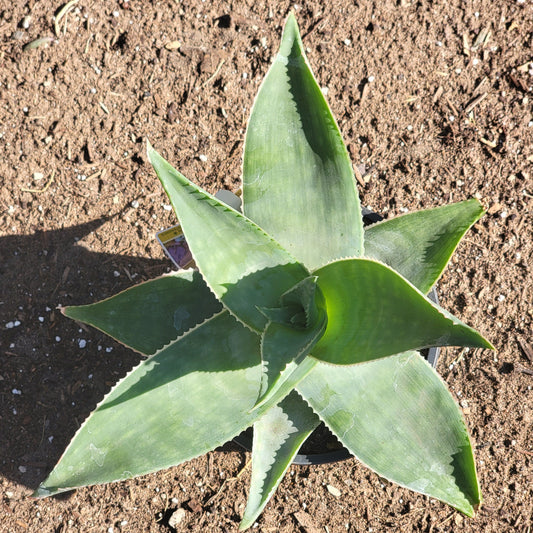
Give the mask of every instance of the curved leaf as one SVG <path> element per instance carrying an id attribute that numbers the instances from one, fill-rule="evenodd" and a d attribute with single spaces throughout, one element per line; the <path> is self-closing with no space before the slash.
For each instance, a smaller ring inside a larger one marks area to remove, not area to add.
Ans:
<path id="1" fill-rule="evenodd" d="M 254 425 L 254 432 L 252 456 L 252 471 L 250 491 L 244 515 L 239 529 L 243 530 L 251 526 L 262 511 L 279 484 L 303 442 L 318 425 L 319 419 L 297 393 L 293 391 L 278 405 L 268 410 Z"/>
<path id="2" fill-rule="evenodd" d="M 448 346 L 452 345 L 492 348 L 491 344 L 478 333 L 432 302 L 406 280 L 387 266 L 369 259 L 345 259 L 325 266 L 314 273 L 318 278 L 318 284 L 324 295 L 327 305 L 328 325 L 326 331 L 312 351 L 312 355 L 318 359 L 336 364 L 354 364 L 395 354 L 408 350 L 434 346 Z"/>
<path id="3" fill-rule="evenodd" d="M 410 352 L 350 367 L 333 366 L 321 363 L 296 387 L 319 416 L 346 447 L 361 461 L 381 476 L 400 485 L 445 502 L 467 515 L 472 516 L 481 498 L 469 436 L 460 410 L 442 380 L 426 361 L 417 352 Z"/>
<path id="4" fill-rule="evenodd" d="M 261 342 L 261 353 L 263 373 L 259 398 L 254 409 L 268 402 L 277 403 L 286 393 L 286 386 L 290 391 L 307 372 L 307 366 L 300 364 L 323 334 L 326 328 L 327 320 L 324 297 L 316 284 L 317 280 L 316 275 L 303 280 L 284 294 L 281 298 L 281 303 L 286 307 L 276 310 L 261 310 L 276 321 L 280 317 L 281 322 L 273 321 L 268 323 L 262 335 Z M 288 311 L 287 316 L 283 316 L 283 311 Z"/>
<path id="5" fill-rule="evenodd" d="M 172 466 L 207 452 L 229 440 L 249 426 L 264 412 L 260 409 L 251 414 L 249 412 L 257 397 L 260 369 L 259 336 L 240 324 L 227 311 L 223 311 L 187 333 L 149 359 L 143 362 L 118 383 L 83 424 L 54 469 L 36 492 L 36 496 L 46 496 L 76 487 L 126 479 Z"/>
<path id="6" fill-rule="evenodd" d="M 148 145 L 148 156 L 175 209 L 191 252 L 200 272 L 217 297 L 239 320 L 257 331 L 262 331 L 267 320 L 257 307 L 276 307 L 282 294 L 309 274 L 303 265 L 299 263 L 283 248 L 252 221 L 190 182 Z"/>
<path id="7" fill-rule="evenodd" d="M 473 199 L 454 204 L 407 214 L 375 224 L 365 229 L 365 256 L 376 259 L 388 265 L 408 280 L 426 295 L 441 274 L 464 234 L 484 213 L 483 207 L 477 200 Z"/>
<path id="8" fill-rule="evenodd" d="M 295 17 L 292 13 L 286 21 L 279 52 L 265 79 L 255 100 L 246 134 L 243 171 L 243 212 L 264 229 L 310 270 L 342 257 L 363 255 L 363 234 L 361 212 L 351 163 L 337 126 L 305 57 Z"/>
<path id="9" fill-rule="evenodd" d="M 221 310 L 222 306 L 209 289 L 200 274 L 192 270 L 186 270 L 172 273 L 137 285 L 107 299 L 93 304 L 78 306 L 70 306 L 63 309 L 64 314 L 68 317 L 95 327 L 126 345 L 146 355 L 152 354 L 193 327 Z"/>

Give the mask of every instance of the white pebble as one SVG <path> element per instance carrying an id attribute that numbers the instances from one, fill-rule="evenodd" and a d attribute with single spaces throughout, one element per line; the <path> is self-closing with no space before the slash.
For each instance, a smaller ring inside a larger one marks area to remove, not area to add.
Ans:
<path id="1" fill-rule="evenodd" d="M 371 83 L 375 81 L 375 77 L 372 75 L 367 78 L 367 79 L 369 83 Z"/>
<path id="2" fill-rule="evenodd" d="M 168 204 L 163 204 L 163 209 L 167 211 L 171 211 L 172 210 L 172 206 Z"/>
<path id="3" fill-rule="evenodd" d="M 337 488 L 333 486 L 328 484 L 326 487 L 328 491 L 331 494 L 335 497 L 340 497 L 341 495 L 341 491 Z"/>
<path id="4" fill-rule="evenodd" d="M 350 39 L 346 39 L 345 38 L 344 43 L 346 46 L 350 46 L 351 45 L 351 41 Z"/>
<path id="5" fill-rule="evenodd" d="M 454 122 L 455 118 L 454 115 L 450 115 L 449 117 L 449 121 L 452 122 Z"/>
<path id="6" fill-rule="evenodd" d="M 56 336 L 55 339 L 56 342 L 60 342 L 61 341 L 61 337 L 60 336 Z"/>
<path id="7" fill-rule="evenodd" d="M 39 322 L 43 323 L 44 321 L 44 317 L 40 316 L 38 318 Z"/>
<path id="8" fill-rule="evenodd" d="M 131 202 L 131 206 L 134 208 L 138 208 L 139 206 L 139 202 L 136 200 L 135 200 Z"/>
<path id="9" fill-rule="evenodd" d="M 50 436 L 49 435 L 48 440 L 51 444 L 54 438 L 54 436 Z"/>
<path id="10" fill-rule="evenodd" d="M 21 390 L 15 388 L 13 389 L 12 390 L 12 394 L 15 395 L 20 395 L 22 394 Z"/>
<path id="11" fill-rule="evenodd" d="M 107 353 L 109 353 L 114 349 L 111 347 L 107 347 L 106 350 Z"/>
<path id="12" fill-rule="evenodd" d="M 82 339 L 80 339 L 78 343 L 79 347 L 80 348 L 82 349 L 86 347 L 86 340 Z"/>
<path id="13" fill-rule="evenodd" d="M 202 154 L 201 155 L 200 153 L 199 158 L 202 162 L 206 162 L 208 159 L 206 155 Z"/>
<path id="14" fill-rule="evenodd" d="M 119 11 L 113 11 L 113 13 L 112 13 L 115 18 L 118 18 L 120 14 Z"/>
<path id="15" fill-rule="evenodd" d="M 25 466 L 19 466 L 18 469 L 21 473 L 26 473 L 27 469 Z"/>
<path id="16" fill-rule="evenodd" d="M 118 277 L 120 276 L 120 272 L 116 271 L 113 272 L 114 277 Z"/>
<path id="17" fill-rule="evenodd" d="M 505 300 L 505 295 L 501 294 L 500 294 L 497 299 L 500 303 L 501 302 Z"/>

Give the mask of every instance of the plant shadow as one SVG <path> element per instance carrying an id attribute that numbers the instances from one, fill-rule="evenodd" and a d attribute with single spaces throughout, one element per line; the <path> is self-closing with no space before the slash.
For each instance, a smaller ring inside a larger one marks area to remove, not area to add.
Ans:
<path id="1" fill-rule="evenodd" d="M 109 338 L 99 331 L 84 327 L 65 317 L 56 309 L 58 305 L 90 303 L 167 272 L 170 266 L 169 260 L 137 257 L 115 253 L 99 253 L 90 251 L 80 241 L 113 219 L 109 216 L 66 228 L 48 231 L 39 231 L 31 235 L 5 235 L 0 237 L 0 433 L 1 476 L 33 490 L 53 466 L 79 426 L 113 384 L 140 360 L 140 356 Z"/>

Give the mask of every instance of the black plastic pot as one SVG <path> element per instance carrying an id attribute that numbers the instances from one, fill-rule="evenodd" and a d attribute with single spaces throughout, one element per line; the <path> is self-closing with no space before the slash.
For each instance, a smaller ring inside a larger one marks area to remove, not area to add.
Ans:
<path id="1" fill-rule="evenodd" d="M 331 463 L 341 461 L 349 458 L 352 456 L 346 448 L 342 448 L 322 453 L 302 454 L 297 454 L 293 460 L 293 464 L 300 465 L 315 465 Z M 253 429 L 249 428 L 244 432 L 234 438 L 233 441 L 246 450 L 251 452 L 252 448 Z M 429 364 L 435 369 L 440 352 L 440 347 L 433 347 L 420 351 L 421 355 L 425 357 Z M 367 209 L 362 208 L 364 225 L 369 225 L 383 220 L 383 217 Z M 438 304 L 439 302 L 436 290 L 433 288 L 428 294 L 428 298 Z M 314 432 L 321 431 L 326 435 L 330 432 L 322 423 Z"/>

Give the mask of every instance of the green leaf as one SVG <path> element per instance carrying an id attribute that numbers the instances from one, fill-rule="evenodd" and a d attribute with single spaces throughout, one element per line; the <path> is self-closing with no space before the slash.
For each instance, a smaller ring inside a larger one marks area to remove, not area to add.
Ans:
<path id="1" fill-rule="evenodd" d="M 318 359 L 336 364 L 354 364 L 395 354 L 408 350 L 434 346 L 469 346 L 492 348 L 491 344 L 478 333 L 432 302 L 406 280 L 387 266 L 370 259 L 345 259 L 325 266 L 314 273 L 318 278 L 318 284 L 326 298 L 328 321 L 326 332 L 313 349 L 312 355 Z"/>
<path id="2" fill-rule="evenodd" d="M 471 517 L 481 500 L 471 445 L 466 427 L 460 411 L 440 377 L 417 352 L 409 352 L 350 367 L 333 366 L 321 363 L 299 383 L 298 389 L 319 416 L 346 447 L 361 461 L 381 476 L 400 485 L 445 502 Z"/>
<path id="3" fill-rule="evenodd" d="M 282 307 L 278 316 L 271 310 L 261 310 L 275 319 L 281 318 L 281 322 L 273 321 L 268 323 L 262 335 L 261 346 L 261 352 L 263 373 L 259 397 L 255 408 L 263 405 L 267 402 L 278 403 L 288 390 L 292 389 L 301 378 L 310 370 L 311 366 L 299 365 L 323 334 L 326 328 L 327 322 L 324 297 L 317 285 L 317 276 L 309 276 L 281 296 Z M 292 316 L 283 316 L 281 311 L 289 311 L 288 315 L 292 312 Z"/>
<path id="4" fill-rule="evenodd" d="M 238 322 L 225 310 L 195 328 L 138 366 L 116 385 L 104 400 L 83 424 L 54 469 L 36 492 L 36 496 L 46 496 L 71 488 L 125 479 L 173 466 L 205 453 L 226 442 L 252 424 L 264 411 L 249 412 L 255 402 L 260 378 L 260 337 Z"/>
<path id="5" fill-rule="evenodd" d="M 387 264 L 417 287 L 422 293 L 427 294 L 441 274 L 465 232 L 483 215 L 484 211 L 478 200 L 472 199 L 467 201 L 432 209 L 411 213 L 372 225 L 365 230 L 365 255 Z"/>
<path id="6" fill-rule="evenodd" d="M 279 305 L 279 296 L 309 275 L 304 266 L 296 261 L 290 254 L 253 222 L 190 182 L 148 145 L 148 156 L 174 207 L 193 257 L 200 272 L 217 297 L 241 321 L 257 331 L 263 331 L 267 319 L 256 307 L 275 307 Z"/>
<path id="7" fill-rule="evenodd" d="M 319 419 L 297 393 L 293 391 L 280 404 L 269 409 L 254 425 L 254 433 L 252 457 L 252 471 L 250 491 L 244 515 L 239 529 L 243 530 L 251 526 L 260 514 L 279 484 L 302 444 L 319 423 Z"/>
<path id="8" fill-rule="evenodd" d="M 209 289 L 198 272 L 189 270 L 177 272 L 139 284 L 103 301 L 87 305 L 66 307 L 62 310 L 66 316 L 95 327 L 126 345 L 146 355 L 152 354 L 193 327 L 221 310 L 222 306 Z"/>
<path id="9" fill-rule="evenodd" d="M 363 255 L 363 234 L 361 212 L 351 163 L 337 126 L 305 57 L 295 17 L 291 14 L 287 19 L 279 52 L 261 87 L 254 104 L 245 139 L 243 174 L 243 209 L 245 214 L 271 235 L 311 271 L 333 260 L 348 256 Z"/>

